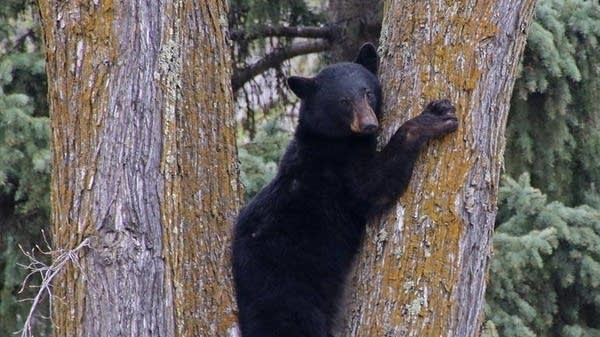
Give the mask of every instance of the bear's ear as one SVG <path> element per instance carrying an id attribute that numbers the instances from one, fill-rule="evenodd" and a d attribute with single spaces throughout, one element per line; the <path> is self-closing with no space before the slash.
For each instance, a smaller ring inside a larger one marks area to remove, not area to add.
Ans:
<path id="1" fill-rule="evenodd" d="M 317 83 L 315 79 L 311 78 L 302 77 L 296 76 L 288 77 L 287 82 L 289 87 L 300 99 L 304 99 L 314 93 L 317 89 Z"/>
<path id="2" fill-rule="evenodd" d="M 363 44 L 359 51 L 359 53 L 355 61 L 355 63 L 361 64 L 363 66 L 374 74 L 377 74 L 378 60 L 378 55 L 375 47 L 373 44 L 367 42 L 367 43 Z"/>

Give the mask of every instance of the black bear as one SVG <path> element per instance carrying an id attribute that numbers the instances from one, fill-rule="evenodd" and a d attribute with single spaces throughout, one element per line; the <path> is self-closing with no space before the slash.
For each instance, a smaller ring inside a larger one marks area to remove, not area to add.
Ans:
<path id="1" fill-rule="evenodd" d="M 240 214 L 234 229 L 232 260 L 240 327 L 243 337 L 330 337 L 345 282 L 361 243 L 369 219 L 382 213 L 394 203 L 407 187 L 419 150 L 428 140 L 455 131 L 458 125 L 453 106 L 446 100 L 432 101 L 420 115 L 404 123 L 381 152 L 376 151 L 376 134 L 381 116 L 381 87 L 376 75 L 378 56 L 373 45 L 365 43 L 354 63 L 339 63 L 323 68 L 315 78 L 289 77 L 288 86 L 301 100 L 299 119 L 294 136 L 281 160 L 277 176 L 253 198 Z"/>

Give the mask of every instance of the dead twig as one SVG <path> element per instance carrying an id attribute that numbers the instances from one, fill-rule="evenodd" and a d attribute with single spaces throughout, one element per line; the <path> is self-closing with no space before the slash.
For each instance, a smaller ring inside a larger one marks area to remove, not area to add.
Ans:
<path id="1" fill-rule="evenodd" d="M 51 265 L 47 265 L 35 256 L 35 249 L 29 252 L 25 251 L 19 244 L 19 247 L 23 253 L 31 262 L 27 265 L 19 265 L 29 271 L 23 282 L 19 293 L 22 293 L 32 277 L 39 274 L 41 278 L 41 284 L 36 286 L 28 286 L 38 288 L 36 295 L 32 298 L 21 300 L 24 301 L 32 301 L 30 309 L 22 329 L 15 333 L 20 333 L 21 337 L 33 337 L 32 332 L 32 321 L 37 307 L 46 293 L 51 303 L 53 300 L 51 285 L 53 280 L 63 269 L 67 263 L 71 262 L 76 268 L 80 268 L 78 256 L 78 252 L 85 247 L 89 247 L 89 238 L 85 238 L 79 245 L 72 249 L 56 249 L 52 250 L 47 240 L 46 240 L 47 249 L 45 250 L 36 245 L 36 249 L 41 253 L 53 257 Z M 44 240 L 46 238 L 44 233 Z"/>

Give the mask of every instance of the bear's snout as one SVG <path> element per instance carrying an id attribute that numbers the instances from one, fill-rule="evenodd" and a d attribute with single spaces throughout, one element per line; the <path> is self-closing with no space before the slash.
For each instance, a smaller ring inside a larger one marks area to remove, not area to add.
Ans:
<path id="1" fill-rule="evenodd" d="M 371 134 L 376 132 L 379 127 L 379 123 L 377 118 L 373 110 L 367 101 L 366 96 L 359 101 L 353 104 L 353 119 L 351 125 L 351 130 L 356 133 L 365 134 Z"/>

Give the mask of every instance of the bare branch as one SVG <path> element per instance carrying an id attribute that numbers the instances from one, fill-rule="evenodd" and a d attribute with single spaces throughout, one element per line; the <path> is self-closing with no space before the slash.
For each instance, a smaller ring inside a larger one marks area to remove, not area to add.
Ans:
<path id="1" fill-rule="evenodd" d="M 338 34 L 338 27 L 334 25 L 320 26 L 285 26 L 268 25 L 259 27 L 250 31 L 240 30 L 238 29 L 230 31 L 230 39 L 234 41 L 243 41 L 241 40 L 249 41 L 261 38 L 270 37 L 287 37 L 292 38 L 296 37 L 313 38 L 319 38 L 328 40 L 332 40 L 336 38 Z"/>
<path id="2" fill-rule="evenodd" d="M 33 252 L 26 252 L 19 246 L 22 252 L 30 261 L 29 265 L 23 267 L 29 270 L 29 274 L 25 278 L 19 292 L 23 291 L 29 279 L 35 274 L 39 274 L 42 280 L 40 285 L 35 287 L 39 288 L 35 297 L 31 299 L 32 304 L 21 332 L 21 337 L 32 337 L 32 320 L 37 306 L 43 298 L 46 292 L 49 296 L 51 302 L 52 300 L 51 285 L 52 281 L 63 269 L 66 264 L 70 262 L 77 267 L 79 267 L 78 252 L 85 247 L 89 247 L 90 238 L 85 238 L 78 246 L 71 250 L 64 250 L 64 249 L 53 251 L 51 250 L 45 251 L 38 247 L 37 248 L 42 254 L 54 256 L 53 261 L 49 266 L 35 257 Z"/>
<path id="3" fill-rule="evenodd" d="M 325 51 L 331 49 L 331 43 L 326 40 L 319 39 L 313 41 L 293 43 L 284 47 L 275 49 L 275 50 L 253 64 L 241 69 L 235 69 L 232 78 L 232 87 L 234 92 L 241 88 L 246 83 L 254 77 L 268 69 L 277 67 L 283 62 L 296 56 L 303 55 Z"/>

